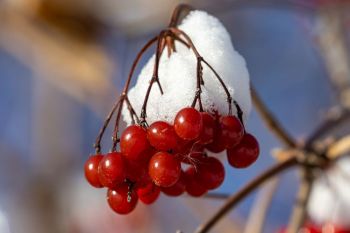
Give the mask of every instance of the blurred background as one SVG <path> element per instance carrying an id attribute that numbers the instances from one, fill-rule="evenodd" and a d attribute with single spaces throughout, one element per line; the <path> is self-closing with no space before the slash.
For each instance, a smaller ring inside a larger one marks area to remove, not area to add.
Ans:
<path id="1" fill-rule="evenodd" d="M 94 152 L 92 145 L 105 116 L 120 93 L 134 57 L 145 41 L 167 25 L 172 11 L 179 1 L 161 0 L 74 0 L 0 0 L 0 221 L 0 233 L 83 233 L 174 232 L 179 229 L 185 232 L 192 232 L 198 224 L 215 212 L 224 201 L 204 198 L 194 199 L 189 197 L 173 198 L 163 196 L 151 207 L 140 204 L 134 212 L 127 216 L 118 216 L 108 208 L 105 198 L 105 190 L 92 189 L 83 178 L 83 165 L 89 154 Z M 326 110 L 340 103 L 344 106 L 349 106 L 349 65 L 348 52 L 350 25 L 350 8 L 346 1 L 314 0 L 302 1 L 266 0 L 260 1 L 244 0 L 194 0 L 186 2 L 219 18 L 230 32 L 234 46 L 246 59 L 252 82 L 265 102 L 292 134 L 300 139 L 305 138 L 324 118 Z M 271 149 L 280 146 L 278 142 L 264 125 L 254 110 L 248 121 L 248 129 L 256 135 L 260 142 L 262 151 L 260 159 L 247 170 L 235 170 L 227 166 L 226 182 L 215 192 L 231 194 L 275 161 L 270 155 Z M 297 186 L 297 175 L 294 170 L 283 175 L 277 188 L 268 214 L 264 232 L 270 233 L 287 224 Z M 245 201 L 213 230 L 217 232 L 241 232 L 254 202 L 255 193 Z M 107 137 L 103 144 L 108 146 L 111 140 Z M 149 52 L 143 62 L 149 57 Z"/>

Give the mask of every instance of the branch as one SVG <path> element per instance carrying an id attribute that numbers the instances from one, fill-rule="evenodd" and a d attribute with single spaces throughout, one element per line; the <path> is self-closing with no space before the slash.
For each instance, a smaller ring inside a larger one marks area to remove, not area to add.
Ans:
<path id="1" fill-rule="evenodd" d="M 245 229 L 244 232 L 247 233 L 261 233 L 263 230 L 267 212 L 271 204 L 272 200 L 277 188 L 280 179 L 277 177 L 275 178 L 270 180 L 269 182 L 264 189 L 261 190 L 261 193 L 259 193 L 253 206 L 248 219 L 245 225 Z"/>
<path id="2" fill-rule="evenodd" d="M 350 119 L 350 111 L 348 110 L 342 110 L 341 112 L 331 113 L 325 121 L 321 123 L 321 125 L 316 128 L 310 135 L 306 141 L 304 147 L 307 149 L 311 148 L 313 143 L 320 138 L 343 123 Z"/>
<path id="3" fill-rule="evenodd" d="M 326 153 L 328 158 L 332 159 L 336 159 L 345 154 L 350 153 L 350 135 L 347 135 L 332 144 L 328 149 Z"/>
<path id="4" fill-rule="evenodd" d="M 277 164 L 273 166 L 254 179 L 239 191 L 228 199 L 226 203 L 208 220 L 202 224 L 196 229 L 195 233 L 203 233 L 207 232 L 222 218 L 234 207 L 242 200 L 255 190 L 262 184 L 272 177 L 288 169 L 297 165 L 298 163 L 296 158 L 292 158 L 284 162 Z"/>
<path id="5" fill-rule="evenodd" d="M 178 25 L 180 17 L 182 13 L 190 11 L 195 9 L 190 5 L 186 4 L 179 4 L 175 9 L 173 12 L 169 25 L 169 27 L 176 27 Z"/>
<path id="6" fill-rule="evenodd" d="M 349 62 L 350 62 L 347 45 L 346 37 L 343 33 L 347 31 L 344 27 L 344 17 L 343 6 L 337 5 L 339 6 L 327 7 L 323 7 L 319 12 L 318 17 L 321 24 L 320 30 L 317 41 L 326 66 L 327 68 L 329 79 L 334 89 L 335 94 L 337 95 L 338 101 L 343 107 L 350 108 L 350 101 L 349 97 L 350 91 L 350 82 L 349 78 L 350 74 L 350 67 Z"/>
<path id="7" fill-rule="evenodd" d="M 313 180 L 312 171 L 309 167 L 305 167 L 303 171 L 303 175 L 295 204 L 291 218 L 289 222 L 289 227 L 288 225 L 287 233 L 297 233 L 304 223 L 306 218 L 306 209 L 312 188 Z"/>
<path id="8" fill-rule="evenodd" d="M 251 93 L 253 102 L 256 108 L 256 109 L 267 126 L 275 135 L 282 142 L 287 146 L 290 147 L 297 147 L 297 144 L 279 122 L 275 116 L 269 111 L 267 107 L 259 96 L 254 87 L 251 87 Z"/>

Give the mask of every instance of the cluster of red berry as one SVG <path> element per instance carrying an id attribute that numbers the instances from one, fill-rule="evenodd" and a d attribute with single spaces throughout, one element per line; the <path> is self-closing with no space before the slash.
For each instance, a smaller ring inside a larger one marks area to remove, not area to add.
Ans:
<path id="1" fill-rule="evenodd" d="M 110 206 L 114 211 L 120 214 L 130 213 L 136 206 L 138 199 L 145 204 L 151 204 L 156 200 L 161 192 L 170 196 L 179 196 L 186 191 L 189 195 L 198 197 L 210 190 L 218 188 L 224 180 L 225 174 L 224 166 L 217 158 L 207 155 L 206 150 L 217 153 L 227 150 L 227 156 L 229 164 L 237 168 L 244 168 L 254 163 L 259 154 L 259 146 L 257 140 L 250 134 L 246 133 L 242 122 L 236 117 L 231 115 L 225 116 L 220 116 L 216 113 L 200 112 L 194 108 L 188 107 L 181 110 L 177 113 L 173 125 L 163 121 L 157 121 L 149 126 L 133 125 L 128 126 L 122 134 L 120 140 L 120 152 L 114 151 L 103 156 L 99 154 L 90 156 L 85 165 L 85 177 L 91 185 L 98 188 L 103 187 L 108 188 L 107 199 Z"/>

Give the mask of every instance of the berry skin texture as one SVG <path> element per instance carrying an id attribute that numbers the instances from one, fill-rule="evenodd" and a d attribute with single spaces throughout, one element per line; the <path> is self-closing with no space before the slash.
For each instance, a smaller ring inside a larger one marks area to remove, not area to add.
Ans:
<path id="1" fill-rule="evenodd" d="M 124 182 L 125 177 L 126 179 L 125 165 L 121 155 L 119 152 L 111 152 L 104 156 L 99 165 L 98 170 L 98 175 L 100 183 L 105 187 L 111 188 L 112 189 L 118 185 Z"/>
<path id="2" fill-rule="evenodd" d="M 102 155 L 98 155 L 98 154 L 89 157 L 84 166 L 85 177 L 89 184 L 92 185 L 93 187 L 100 188 L 104 186 L 100 183 L 98 175 L 98 168 L 99 164 L 103 157 Z"/>
<path id="3" fill-rule="evenodd" d="M 207 191 L 207 189 L 199 182 L 198 177 L 198 176 L 194 167 L 192 166 L 185 171 L 186 189 L 186 191 L 190 196 L 197 197 L 204 195 Z"/>
<path id="4" fill-rule="evenodd" d="M 181 171 L 181 174 L 179 180 L 173 185 L 169 187 L 162 187 L 161 190 L 163 193 L 169 196 L 173 196 L 174 197 L 182 195 L 185 191 L 186 186 L 185 175 L 183 171 Z"/>
<path id="5" fill-rule="evenodd" d="M 161 187 L 169 187 L 173 185 L 177 182 L 180 177 L 181 173 L 181 164 L 179 160 L 178 160 L 172 155 L 166 152 L 157 152 L 151 159 L 149 165 L 149 174 L 151 178 L 155 184 Z"/>
<path id="6" fill-rule="evenodd" d="M 213 142 L 214 138 L 214 132 L 216 125 L 215 118 L 210 114 L 206 112 L 201 112 L 202 120 L 203 124 L 201 133 L 200 134 L 197 142 L 203 145 L 208 144 Z"/>
<path id="7" fill-rule="evenodd" d="M 211 152 L 215 153 L 219 153 L 225 150 L 226 148 L 226 143 L 223 139 L 222 141 L 222 130 L 219 123 L 217 121 L 214 130 L 214 138 L 213 142 L 207 145 L 206 144 L 206 149 L 210 151 Z"/>
<path id="8" fill-rule="evenodd" d="M 126 168 L 126 178 L 133 182 L 138 183 L 147 175 L 148 177 L 148 172 L 147 168 L 148 164 L 135 161 L 131 160 L 124 160 L 124 161 Z"/>
<path id="9" fill-rule="evenodd" d="M 176 149 L 177 145 L 177 140 L 178 138 L 174 130 L 173 126 L 163 121 L 158 121 L 153 123 L 152 123 L 148 129 L 147 130 L 147 134 L 149 142 L 152 146 L 161 151 L 167 151 L 172 149 Z"/>
<path id="10" fill-rule="evenodd" d="M 197 173 L 199 182 L 207 189 L 215 189 L 219 187 L 223 182 L 225 177 L 225 170 L 223 164 L 217 159 L 213 157 L 207 157 L 202 159 L 201 158 L 200 164 L 199 162 Z"/>
<path id="11" fill-rule="evenodd" d="M 233 116 L 223 116 L 220 118 L 221 134 L 221 139 L 224 143 L 227 149 L 232 148 L 238 144 L 242 138 L 244 134 L 244 128 L 240 121 L 237 117 Z"/>
<path id="12" fill-rule="evenodd" d="M 120 146 L 121 152 L 127 159 L 132 160 L 137 160 L 139 161 L 143 159 L 142 152 L 143 152 L 150 148 L 150 146 L 147 137 L 147 133 L 145 129 L 138 125 L 132 125 L 127 127 L 123 133 L 122 133 L 120 141 Z"/>
<path id="13" fill-rule="evenodd" d="M 174 121 L 174 125 L 175 131 L 180 138 L 187 140 L 192 140 L 198 138 L 202 130 L 203 123 L 202 121 L 202 117 L 199 111 L 198 111 L 194 108 L 187 107 L 189 108 L 184 108 L 178 112 L 176 116 Z"/>
<path id="14" fill-rule="evenodd" d="M 121 185 L 120 185 L 114 189 L 109 189 L 107 192 L 107 201 L 112 210 L 114 210 L 116 213 L 125 215 L 133 211 L 135 208 L 138 202 L 138 197 L 135 191 L 130 189 L 130 193 L 129 200 L 128 199 L 129 186 L 125 183 Z"/>
<path id="15" fill-rule="evenodd" d="M 149 182 L 146 186 L 137 189 L 137 194 L 139 198 L 140 201 L 148 205 L 154 203 L 158 198 L 160 194 L 160 188 L 153 183 L 151 182 Z"/>
<path id="16" fill-rule="evenodd" d="M 250 134 L 246 133 L 243 137 L 240 143 L 235 147 L 227 150 L 227 155 L 228 161 L 230 165 L 236 168 L 245 168 L 249 166 L 254 163 L 257 159 L 259 155 L 259 145 L 255 137 Z"/>

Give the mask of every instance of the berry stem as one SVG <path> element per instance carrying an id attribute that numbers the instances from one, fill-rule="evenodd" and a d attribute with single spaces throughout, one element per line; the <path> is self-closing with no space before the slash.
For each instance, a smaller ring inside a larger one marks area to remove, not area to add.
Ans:
<path id="1" fill-rule="evenodd" d="M 181 15 L 183 15 L 184 12 L 187 13 L 190 11 L 194 10 L 195 9 L 191 6 L 187 4 L 179 4 L 175 9 L 172 14 L 170 22 L 168 27 L 171 28 L 171 27 L 175 27 L 178 25 Z M 176 50 L 175 44 L 174 41 L 174 37 L 170 36 L 167 36 L 166 38 L 166 42 L 168 49 L 168 56 L 170 56 L 171 52 L 175 52 Z M 180 39 L 179 41 L 181 42 Z"/>
<path id="2" fill-rule="evenodd" d="M 190 5 L 186 4 L 180 4 L 178 5 L 177 5 L 173 12 L 169 25 L 169 27 L 176 27 L 178 25 L 181 14 L 185 11 L 191 11 L 195 9 Z"/>
<path id="3" fill-rule="evenodd" d="M 161 94 L 163 94 L 163 89 L 162 91 L 161 85 L 159 81 L 158 73 L 159 67 L 159 61 L 163 51 L 162 48 L 162 44 L 166 35 L 168 34 L 168 31 L 166 30 L 162 30 L 164 31 L 161 31 L 158 37 L 157 47 L 156 51 L 154 67 L 152 78 L 146 92 L 145 98 L 142 106 L 140 118 L 140 124 L 147 125 L 146 119 L 147 115 L 146 108 L 147 110 L 147 105 L 150 93 L 154 82 L 158 82 L 157 83 L 160 89 Z"/>
<path id="4" fill-rule="evenodd" d="M 156 42 L 158 37 L 156 36 L 147 42 L 137 55 L 134 61 L 124 88 L 122 94 L 116 103 L 115 103 L 110 112 L 107 116 L 102 127 L 99 132 L 95 142 L 93 146 L 94 146 L 96 152 L 98 155 L 101 151 L 101 141 L 107 127 L 108 126 L 113 115 L 119 106 L 118 113 L 118 115 L 120 115 L 125 96 L 127 95 L 128 90 L 133 74 L 138 63 L 140 59 L 148 48 L 154 43 Z M 118 142 L 117 137 L 118 127 L 120 116 L 118 116 L 116 122 L 115 127 L 113 135 L 113 143 L 112 150 L 115 150 L 116 145 L 113 145 Z M 134 111 L 129 100 L 128 103 L 128 108 L 130 112 L 131 116 L 132 115 L 134 114 L 130 111 Z"/>
<path id="5" fill-rule="evenodd" d="M 118 99 L 117 103 L 116 101 L 110 112 L 107 116 L 102 127 L 99 132 L 95 142 L 93 146 L 95 149 L 96 154 L 100 154 L 101 152 L 101 141 L 107 127 L 114 113 L 120 104 L 120 99 Z"/>
<path id="6" fill-rule="evenodd" d="M 204 81 L 202 75 L 202 69 L 201 62 L 205 63 L 214 74 L 222 86 L 227 96 L 227 99 L 229 111 L 229 115 L 232 115 L 232 98 L 230 93 L 226 85 L 220 76 L 212 66 L 201 56 L 188 35 L 183 31 L 177 28 L 173 27 L 169 29 L 174 33 L 178 35 L 181 35 L 186 39 L 189 46 L 191 48 L 195 55 L 197 59 L 197 91 L 198 93 L 198 85 L 199 87 L 200 92 L 199 94 L 195 96 L 194 103 L 198 100 L 200 100 L 201 87 L 199 86 L 204 85 Z M 243 113 L 237 101 L 234 101 L 236 106 L 237 114 L 239 114 L 243 115 Z M 199 101 L 200 103 L 199 104 L 201 105 L 201 101 Z M 193 103 L 191 104 L 194 105 Z M 242 120 L 242 115 L 241 118 Z"/>
<path id="7" fill-rule="evenodd" d="M 227 98 L 228 108 L 229 108 L 228 115 L 232 115 L 232 98 L 230 93 L 226 85 L 223 81 L 222 79 L 216 71 L 206 60 L 202 59 L 202 60 L 212 71 L 220 83 L 224 90 L 226 94 Z M 237 105 L 235 104 L 237 112 L 238 115 L 239 113 L 239 109 L 241 109 L 237 101 L 233 101 L 237 103 Z M 238 107 L 240 108 L 237 108 Z"/>

